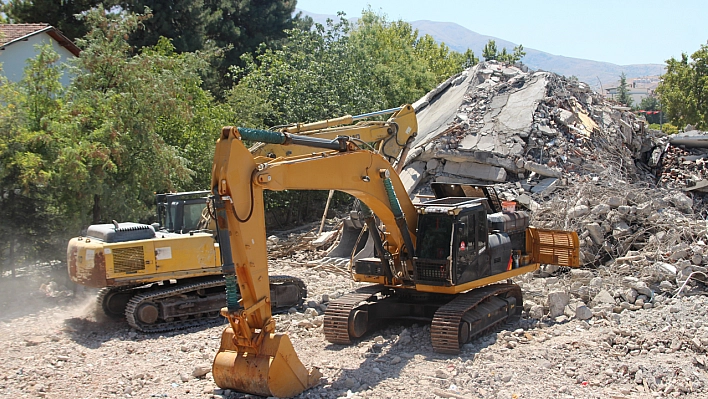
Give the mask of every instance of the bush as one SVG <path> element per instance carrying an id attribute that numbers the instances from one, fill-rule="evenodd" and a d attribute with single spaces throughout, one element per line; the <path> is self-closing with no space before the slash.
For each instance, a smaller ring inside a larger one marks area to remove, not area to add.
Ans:
<path id="1" fill-rule="evenodd" d="M 657 130 L 661 130 L 665 133 L 670 135 L 678 133 L 678 127 L 673 125 L 669 123 L 663 123 L 663 125 L 657 124 L 651 124 L 649 125 L 649 129 Z"/>

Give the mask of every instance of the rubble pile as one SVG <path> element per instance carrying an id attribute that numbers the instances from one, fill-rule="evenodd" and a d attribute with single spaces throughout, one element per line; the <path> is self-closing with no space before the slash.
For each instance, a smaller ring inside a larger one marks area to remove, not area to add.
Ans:
<path id="1" fill-rule="evenodd" d="M 430 181 L 488 183 L 526 180 L 530 189 L 547 179 L 561 179 L 600 172 L 612 168 L 636 181 L 651 179 L 654 170 L 645 160 L 650 158 L 655 149 L 666 145 L 668 139 L 660 132 L 646 129 L 643 122 L 625 108 L 609 102 L 589 88 L 587 84 L 546 72 L 532 72 L 523 67 L 514 67 L 491 61 L 481 63 L 442 85 L 414 104 L 421 122 L 419 136 L 406 161 L 408 175 L 413 180 L 411 191 Z M 460 103 L 445 125 L 440 124 L 442 109 L 454 106 L 446 97 L 454 97 Z M 447 93 L 455 90 L 465 92 L 461 95 Z M 438 124 L 429 125 L 428 118 Z M 551 183 L 544 181 L 542 188 Z"/>
<path id="2" fill-rule="evenodd" d="M 699 191 L 708 189 L 708 150 L 696 147 L 708 139 L 699 132 L 690 133 L 687 137 L 670 137 L 659 131 L 647 129 L 643 121 L 623 107 L 591 91 L 587 84 L 543 71 L 532 72 L 523 66 L 510 66 L 492 61 L 482 63 L 445 82 L 415 104 L 419 120 L 419 134 L 407 159 L 402 178 L 412 196 L 429 193 L 428 182 L 494 184 L 502 200 L 515 201 L 522 208 L 531 210 L 532 224 L 542 227 L 577 231 L 581 242 L 581 263 L 597 270 L 581 270 L 587 281 L 578 280 L 577 275 L 556 277 L 557 269 L 545 270 L 535 277 L 560 278 L 556 293 L 530 288 L 531 292 L 542 292 L 543 305 L 532 310 L 534 301 L 525 306 L 531 318 L 567 316 L 583 319 L 596 313 L 651 308 L 659 296 L 705 289 L 708 242 L 705 201 Z M 575 300 L 572 312 L 564 308 Z"/>
<path id="3" fill-rule="evenodd" d="M 700 148 L 688 148 L 671 145 L 667 145 L 666 150 L 661 153 L 661 160 L 658 177 L 658 182 L 661 186 L 691 191 L 695 190 L 701 192 L 708 190 L 708 150 Z M 658 147 L 655 151 L 659 151 Z"/>

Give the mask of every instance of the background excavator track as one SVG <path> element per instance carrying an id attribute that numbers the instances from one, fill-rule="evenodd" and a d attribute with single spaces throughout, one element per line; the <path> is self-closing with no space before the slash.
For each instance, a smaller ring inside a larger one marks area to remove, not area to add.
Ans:
<path id="1" fill-rule="evenodd" d="M 136 287 L 121 287 L 105 288 L 100 291 L 97 300 L 99 305 L 107 316 L 114 318 L 125 317 L 131 327 L 146 333 L 164 332 L 211 324 L 220 323 L 224 320 L 219 315 L 220 308 L 225 304 L 224 277 L 212 277 L 186 283 L 170 285 L 152 285 L 144 288 Z M 307 288 L 301 279 L 289 276 L 270 276 L 271 292 L 275 287 L 289 284 L 297 287 L 299 299 L 296 304 L 291 303 L 281 304 L 274 300 L 272 309 L 274 313 L 286 311 L 292 307 L 301 306 L 307 296 Z M 165 302 L 169 300 L 172 308 L 183 306 L 186 311 L 184 315 L 174 315 L 166 320 L 161 309 Z M 191 310 L 195 300 L 204 299 L 206 295 L 211 297 L 210 302 L 219 304 L 194 314 Z M 117 300 L 110 301 L 118 295 L 122 296 Z M 119 312 L 118 306 L 125 310 Z M 153 322 L 145 322 L 146 318 Z M 202 290 L 201 296 L 197 293 Z"/>

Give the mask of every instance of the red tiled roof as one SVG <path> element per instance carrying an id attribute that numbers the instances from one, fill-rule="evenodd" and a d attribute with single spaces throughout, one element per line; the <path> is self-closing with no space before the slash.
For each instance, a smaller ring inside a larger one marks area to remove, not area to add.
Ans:
<path id="1" fill-rule="evenodd" d="M 77 57 L 81 50 L 70 40 L 66 37 L 57 29 L 46 23 L 35 23 L 33 24 L 0 24 L 0 47 L 11 44 L 16 40 L 42 32 L 46 33 L 56 40 L 58 44 L 64 47 Z"/>
<path id="2" fill-rule="evenodd" d="M 7 43 L 32 34 L 45 29 L 51 25 L 44 23 L 35 23 L 33 24 L 0 24 L 0 45 L 3 45 Z"/>

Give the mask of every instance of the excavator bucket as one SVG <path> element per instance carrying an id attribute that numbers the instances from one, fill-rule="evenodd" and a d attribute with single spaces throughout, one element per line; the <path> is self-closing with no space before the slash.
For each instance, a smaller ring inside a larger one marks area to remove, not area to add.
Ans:
<path id="1" fill-rule="evenodd" d="M 240 351 L 233 341 L 234 335 L 232 328 L 228 326 L 222 334 L 221 345 L 213 364 L 212 373 L 215 382 L 219 387 L 262 396 L 289 397 L 297 395 L 318 384 L 322 375 L 316 367 L 308 371 L 298 357 L 288 336 L 284 334 L 270 334 L 265 337 L 257 352 Z"/>

